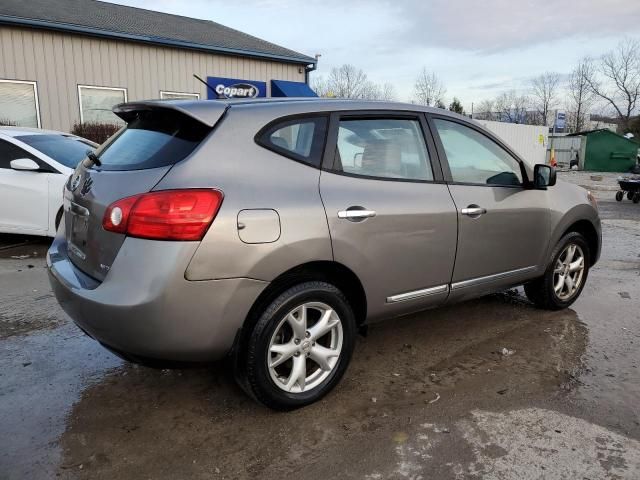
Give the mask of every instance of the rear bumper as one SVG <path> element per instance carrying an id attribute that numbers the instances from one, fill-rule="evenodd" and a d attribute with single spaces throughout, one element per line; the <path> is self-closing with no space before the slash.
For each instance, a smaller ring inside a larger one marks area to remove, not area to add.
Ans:
<path id="1" fill-rule="evenodd" d="M 104 281 L 100 282 L 85 275 L 72 264 L 67 255 L 65 240 L 59 236 L 54 241 L 46 256 L 51 286 L 61 306 L 77 325 L 98 341 L 118 351 L 145 358 L 173 361 L 207 361 L 219 359 L 230 351 L 237 331 L 242 325 L 251 306 L 268 283 L 244 278 L 202 281 L 189 281 L 184 278 L 184 273 L 198 243 L 180 242 L 164 242 L 127 238 Z"/>

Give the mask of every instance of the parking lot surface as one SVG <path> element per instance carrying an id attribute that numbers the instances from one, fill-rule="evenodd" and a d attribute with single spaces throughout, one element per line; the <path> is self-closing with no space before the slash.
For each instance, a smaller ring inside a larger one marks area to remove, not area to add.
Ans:
<path id="1" fill-rule="evenodd" d="M 47 282 L 44 256 L 49 242 L 38 238 L 0 236 L 0 479 L 66 478 L 117 479 L 140 478 L 166 479 L 323 478 L 399 479 L 460 478 L 640 478 L 640 205 L 613 201 L 613 192 L 599 192 L 605 244 L 600 262 L 592 271 L 581 297 L 570 310 L 550 312 L 534 309 L 519 289 L 371 326 L 367 337 L 359 337 L 353 361 L 341 384 L 319 403 L 291 413 L 275 413 L 249 400 L 234 383 L 224 364 L 183 370 L 156 370 L 125 363 L 79 331 L 57 305 Z"/>

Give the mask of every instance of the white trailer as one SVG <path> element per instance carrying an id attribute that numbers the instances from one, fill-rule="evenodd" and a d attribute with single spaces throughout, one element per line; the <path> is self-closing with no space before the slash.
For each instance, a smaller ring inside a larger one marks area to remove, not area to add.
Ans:
<path id="1" fill-rule="evenodd" d="M 542 163 L 546 163 L 546 155 L 548 140 L 548 127 L 544 126 L 527 125 L 483 120 L 475 120 L 496 135 L 512 148 L 515 152 L 519 154 L 531 168 L 536 164 Z"/>

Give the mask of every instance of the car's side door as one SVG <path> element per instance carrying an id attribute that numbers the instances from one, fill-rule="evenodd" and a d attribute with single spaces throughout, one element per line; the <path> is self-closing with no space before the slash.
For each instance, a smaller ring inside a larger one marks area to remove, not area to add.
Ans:
<path id="1" fill-rule="evenodd" d="M 458 245 L 451 287 L 451 299 L 457 299 L 493 291 L 499 288 L 517 284 L 538 274 L 544 262 L 543 257 L 548 244 L 550 215 L 545 191 L 529 188 L 526 172 L 521 162 L 506 146 L 473 124 L 449 117 L 429 115 L 429 123 L 434 135 L 445 177 L 458 212 Z"/>
<path id="2" fill-rule="evenodd" d="M 352 270 L 361 280 L 366 294 L 369 321 L 401 314 L 445 302 L 456 250 L 456 210 L 446 185 L 442 180 L 442 171 L 433 150 L 432 138 L 425 136 L 427 127 L 423 116 L 413 113 L 369 112 L 358 113 L 332 113 L 320 182 L 320 194 L 325 207 L 335 260 Z"/>
<path id="3" fill-rule="evenodd" d="M 18 146 L 8 140 L 0 138 L 0 229 L 5 232 L 44 234 L 48 229 L 48 204 L 49 196 L 48 173 L 43 171 L 21 171 L 12 169 L 10 161 L 23 158 L 29 158 L 40 164 L 45 164 Z"/>

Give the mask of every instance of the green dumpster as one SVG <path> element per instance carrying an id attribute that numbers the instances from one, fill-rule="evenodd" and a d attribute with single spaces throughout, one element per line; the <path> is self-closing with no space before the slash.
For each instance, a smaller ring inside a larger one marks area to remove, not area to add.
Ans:
<path id="1" fill-rule="evenodd" d="M 586 137 L 586 145 L 584 163 L 584 170 L 608 172 L 627 172 L 636 164 L 636 160 L 640 144 L 615 133 L 607 129 L 599 129 L 590 131 L 578 132 L 567 136 L 582 136 Z"/>

